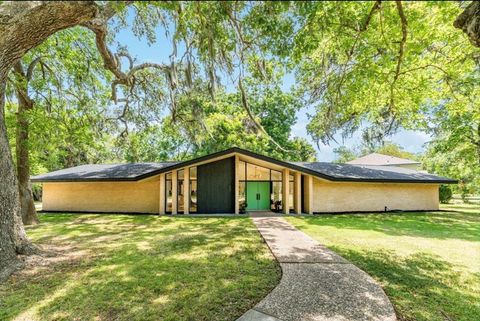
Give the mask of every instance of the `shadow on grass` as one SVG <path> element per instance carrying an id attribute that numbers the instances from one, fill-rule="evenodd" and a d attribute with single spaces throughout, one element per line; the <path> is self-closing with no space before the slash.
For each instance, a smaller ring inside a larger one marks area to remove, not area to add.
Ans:
<path id="1" fill-rule="evenodd" d="M 54 214 L 46 216 L 42 215 L 42 224 L 29 230 L 33 238 L 44 243 L 71 244 L 91 252 L 79 260 L 52 265 L 48 271 L 44 270 L 33 275 L 14 278 L 0 288 L 0 320 L 6 320 L 21 317 L 28 319 L 49 320 L 93 319 L 106 320 L 234 320 L 261 299 L 277 284 L 280 276 L 279 268 L 262 242 L 250 220 L 233 218 L 163 218 L 147 216 L 66 215 Z"/>
<path id="2" fill-rule="evenodd" d="M 332 215 L 328 214 L 311 217 L 299 217 L 299 219 L 305 221 L 305 225 L 300 223 L 296 225 L 303 227 L 310 225 L 330 226 L 342 229 L 347 229 L 377 231 L 389 235 L 423 237 L 439 239 L 459 239 L 471 241 L 480 241 L 480 213 L 446 212 L 414 212 L 412 213 L 359 214 Z"/>
<path id="3" fill-rule="evenodd" d="M 329 247 L 365 271 L 381 283 L 385 291 L 394 305 L 400 320 L 447 320 L 466 321 L 475 320 L 480 314 L 480 295 L 479 290 L 480 274 L 466 275 L 455 270 L 454 266 L 434 255 L 423 253 L 418 253 L 405 258 L 399 257 L 388 251 L 357 251 L 335 246 Z"/>

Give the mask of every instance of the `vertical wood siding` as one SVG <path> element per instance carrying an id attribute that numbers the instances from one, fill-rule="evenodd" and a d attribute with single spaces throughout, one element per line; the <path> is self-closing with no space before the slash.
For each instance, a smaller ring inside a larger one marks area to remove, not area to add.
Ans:
<path id="1" fill-rule="evenodd" d="M 202 165 L 197 167 L 197 191 L 198 213 L 234 213 L 235 209 L 234 204 L 234 192 L 235 158 L 233 157 Z"/>

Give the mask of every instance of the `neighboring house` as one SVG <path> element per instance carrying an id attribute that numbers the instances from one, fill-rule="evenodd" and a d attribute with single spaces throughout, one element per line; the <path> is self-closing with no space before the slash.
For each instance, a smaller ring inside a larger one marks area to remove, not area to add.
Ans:
<path id="1" fill-rule="evenodd" d="M 406 159 L 401 158 L 377 153 L 372 153 L 345 163 L 348 164 L 355 165 L 378 166 L 392 166 L 406 168 L 414 170 L 421 170 L 421 163 L 417 161 Z"/>
<path id="2" fill-rule="evenodd" d="M 141 163 L 78 166 L 33 177 L 31 181 L 43 183 L 43 211 L 103 212 L 168 213 L 239 213 L 245 204 L 247 211 L 262 211 L 279 210 L 285 213 L 310 213 L 403 210 L 438 210 L 438 184 L 456 183 L 455 180 L 419 172 L 404 168 L 379 166 L 368 167 L 355 165 L 318 162 L 291 162 L 279 160 L 237 148 L 227 150 L 183 162 Z"/>

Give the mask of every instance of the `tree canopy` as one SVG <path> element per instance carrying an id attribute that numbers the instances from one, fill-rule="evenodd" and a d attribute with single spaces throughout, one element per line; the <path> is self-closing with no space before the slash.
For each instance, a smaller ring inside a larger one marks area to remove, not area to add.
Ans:
<path id="1" fill-rule="evenodd" d="M 423 130 L 433 137 L 428 149 L 431 170 L 461 178 L 472 186 L 478 186 L 480 159 L 479 61 L 478 36 L 478 3 L 462 4 L 451 2 L 256 2 L 252 1 L 218 2 L 109 2 L 81 1 L 39 2 L 0 2 L 0 210 L 0 279 L 12 271 L 18 253 L 29 253 L 32 249 L 19 220 L 18 183 L 10 150 L 16 147 L 29 147 L 33 171 L 48 170 L 85 162 L 158 160 L 199 155 L 235 145 L 290 160 L 312 160 L 316 153 L 304 138 L 292 137 L 292 127 L 296 120 L 296 113 L 307 107 L 314 108 L 307 129 L 314 141 L 327 144 L 349 136 L 363 128 L 362 136 L 366 146 L 384 146 L 390 135 L 401 129 Z M 113 47 L 112 35 L 127 27 L 150 44 L 158 41 L 156 32 L 160 27 L 173 48 L 166 62 L 140 62 L 130 55 L 127 44 Z M 297 86 L 289 90 L 282 89 L 281 82 L 286 73 L 294 74 Z M 8 139 L 15 135 L 23 140 Z M 10 130 L 7 137 L 6 119 Z"/>
<path id="2" fill-rule="evenodd" d="M 378 146 L 365 145 L 365 144 L 351 148 L 345 146 L 341 146 L 333 150 L 336 155 L 335 162 L 341 163 L 345 163 L 351 160 L 367 155 L 371 153 L 377 153 L 385 155 L 393 156 L 406 159 L 414 160 L 418 160 L 420 157 L 411 152 L 407 151 L 401 146 L 395 143 L 387 141 L 383 144 Z"/>

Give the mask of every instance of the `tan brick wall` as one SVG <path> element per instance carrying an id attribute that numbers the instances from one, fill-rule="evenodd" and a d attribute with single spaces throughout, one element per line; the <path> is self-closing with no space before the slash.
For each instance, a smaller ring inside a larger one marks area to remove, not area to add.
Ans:
<path id="1" fill-rule="evenodd" d="M 438 210 L 439 206 L 438 191 L 438 184 L 417 184 L 373 183 L 348 183 L 344 182 L 340 183 L 325 182 L 314 178 L 313 199 L 313 206 L 314 212 L 339 212 L 362 211 L 383 211 L 386 205 L 389 209 L 412 210 Z"/>
<path id="2" fill-rule="evenodd" d="M 88 182 L 82 183 L 78 182 L 72 183 L 43 183 L 43 200 L 42 209 L 46 211 L 73 211 L 96 212 L 127 212 L 150 213 L 158 213 L 159 209 L 159 181 L 157 176 L 157 179 L 141 182 Z"/>

